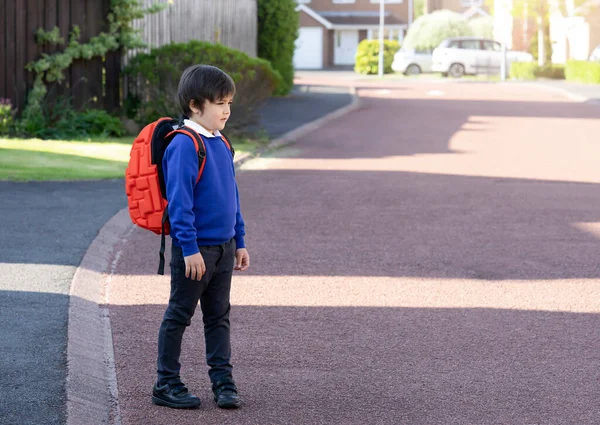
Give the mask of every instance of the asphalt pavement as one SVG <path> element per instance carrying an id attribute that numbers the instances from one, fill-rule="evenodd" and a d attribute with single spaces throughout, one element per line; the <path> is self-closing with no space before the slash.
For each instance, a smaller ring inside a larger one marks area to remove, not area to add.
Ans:
<path id="1" fill-rule="evenodd" d="M 65 398 L 66 354 L 69 290 L 73 275 L 87 249 L 105 222 L 126 205 L 122 180 L 108 180 L 92 182 L 64 182 L 14 183 L 0 182 L 0 213 L 3 224 L 0 228 L 0 302 L 0 374 L 2 381 L 0 388 L 0 423 L 8 425 L 21 424 L 63 424 L 65 420 Z"/>

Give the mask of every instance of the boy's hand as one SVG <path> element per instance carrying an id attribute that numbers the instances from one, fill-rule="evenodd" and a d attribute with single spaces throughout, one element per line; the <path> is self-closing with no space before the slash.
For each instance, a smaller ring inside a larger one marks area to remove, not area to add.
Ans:
<path id="1" fill-rule="evenodd" d="M 185 274 L 186 278 L 189 278 L 193 280 L 201 280 L 202 277 L 206 270 L 205 264 L 202 256 L 200 252 L 189 256 L 184 257 L 186 267 Z"/>
<path id="2" fill-rule="evenodd" d="M 250 264 L 250 260 L 248 252 L 245 248 L 241 248 L 236 250 L 236 263 L 234 269 L 237 270 L 244 271 L 248 269 Z"/>

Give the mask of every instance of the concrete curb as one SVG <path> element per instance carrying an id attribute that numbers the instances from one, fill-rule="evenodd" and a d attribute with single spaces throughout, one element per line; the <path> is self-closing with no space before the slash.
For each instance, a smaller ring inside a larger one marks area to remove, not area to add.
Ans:
<path id="1" fill-rule="evenodd" d="M 112 217 L 102 228 L 90 246 L 75 273 L 71 285 L 68 317 L 67 370 L 66 392 L 67 396 L 67 425 L 121 425 L 112 335 L 109 311 L 105 306 L 109 300 L 110 281 L 121 252 L 117 247 L 123 246 L 134 228 L 126 207 Z M 359 100 L 355 88 L 351 86 L 350 91 L 353 98 L 351 103 L 326 115 L 319 119 L 303 125 L 271 141 L 265 149 L 254 155 L 248 154 L 239 155 L 235 160 L 236 167 L 260 155 L 268 150 L 291 144 L 308 133 L 316 130 L 332 120 L 340 117 L 358 108 Z"/>
<path id="2" fill-rule="evenodd" d="M 565 89 L 548 85 L 542 83 L 534 82 L 522 82 L 518 84 L 523 84 L 544 89 L 544 90 L 553 92 L 561 94 L 566 97 L 574 101 L 579 102 L 587 102 L 591 100 L 584 96 L 573 93 Z"/>
<path id="3" fill-rule="evenodd" d="M 258 157 L 269 150 L 282 147 L 293 144 L 299 139 L 303 137 L 307 134 L 320 128 L 329 122 L 359 108 L 360 104 L 360 99 L 356 92 L 356 88 L 354 86 L 349 87 L 349 91 L 352 96 L 352 100 L 350 104 L 333 111 L 318 119 L 303 125 L 279 137 L 272 140 L 267 147 L 261 150 L 253 155 L 249 154 L 241 155 L 240 158 L 236 158 L 236 167 L 240 166 L 247 161 Z"/>
<path id="4" fill-rule="evenodd" d="M 115 251 L 116 246 L 127 237 L 133 228 L 127 209 L 123 209 L 110 219 L 102 228 L 90 246 L 75 273 L 71 284 L 69 306 L 67 357 L 67 379 L 66 383 L 67 405 L 67 425 L 120 424 L 112 336 L 108 311 L 104 306 L 107 295 L 105 288 L 119 253 Z"/>

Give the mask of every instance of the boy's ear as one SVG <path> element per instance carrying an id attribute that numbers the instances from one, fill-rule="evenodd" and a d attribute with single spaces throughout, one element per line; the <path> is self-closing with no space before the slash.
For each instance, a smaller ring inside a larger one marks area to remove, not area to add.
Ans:
<path id="1" fill-rule="evenodd" d="M 201 115 L 202 114 L 202 110 L 201 108 L 193 98 L 191 101 L 190 99 L 189 105 L 188 105 L 191 111 L 195 114 Z"/>

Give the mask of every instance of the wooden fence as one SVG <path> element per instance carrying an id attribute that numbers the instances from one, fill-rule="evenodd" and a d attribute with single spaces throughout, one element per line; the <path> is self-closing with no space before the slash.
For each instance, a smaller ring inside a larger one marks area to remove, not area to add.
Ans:
<path id="1" fill-rule="evenodd" d="M 34 74 L 24 69 L 27 64 L 40 58 L 42 53 L 51 53 L 63 50 L 62 46 L 41 46 L 36 43 L 35 34 L 39 28 L 50 30 L 57 26 L 67 42 L 70 29 L 77 24 L 81 30 L 81 42 L 85 42 L 107 28 L 106 17 L 110 9 L 110 0 L 0 0 L 0 98 L 7 98 L 21 111 L 25 105 L 27 93 L 32 86 Z M 134 23 L 135 27 L 141 30 L 142 38 L 151 46 L 159 46 L 172 42 L 183 42 L 195 39 L 221 43 L 255 56 L 257 35 L 257 0 L 140 0 L 145 6 L 158 2 L 169 3 L 169 7 L 157 14 L 150 15 Z M 122 82 L 121 73 L 122 59 L 118 53 L 111 53 L 103 60 L 99 58 L 86 61 L 76 61 L 65 73 L 66 79 L 61 85 L 55 84 L 50 87 L 51 96 L 69 96 L 76 108 L 89 107 L 103 108 L 110 111 L 119 107 L 122 95 Z"/>
<path id="2" fill-rule="evenodd" d="M 105 18 L 109 10 L 111 0 L 0 0 L 0 97 L 10 99 L 13 105 L 22 110 L 26 102 L 26 96 L 33 83 L 34 75 L 24 68 L 27 64 L 40 58 L 42 53 L 52 53 L 63 50 L 63 46 L 41 46 L 36 43 L 35 34 L 39 28 L 50 30 L 56 26 L 60 29 L 61 35 L 67 42 L 69 32 L 75 25 L 79 26 L 81 33 L 81 42 L 86 42 L 93 36 L 106 29 L 107 23 Z M 81 60 L 75 62 L 65 73 L 66 78 L 62 84 L 54 84 L 50 86 L 50 94 L 71 97 L 74 106 L 78 108 L 90 106 L 111 110 L 119 106 L 120 80 L 120 57 L 117 53 L 106 56 L 105 61 L 99 58 L 87 61 Z"/>
<path id="3" fill-rule="evenodd" d="M 148 6 L 154 3 L 169 3 L 168 8 L 156 14 L 148 15 L 143 19 L 135 22 L 134 26 L 142 31 L 142 37 L 147 44 L 152 47 L 158 47 L 171 42 L 184 42 L 192 40 L 201 40 L 218 43 L 240 50 L 252 56 L 256 56 L 257 48 L 257 0 L 142 0 L 144 5 Z"/>

